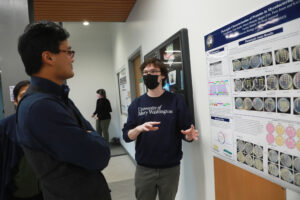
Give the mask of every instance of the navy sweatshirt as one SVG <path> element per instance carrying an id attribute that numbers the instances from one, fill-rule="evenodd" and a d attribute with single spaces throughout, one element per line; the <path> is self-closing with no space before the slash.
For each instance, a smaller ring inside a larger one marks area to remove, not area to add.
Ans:
<path id="1" fill-rule="evenodd" d="M 136 144 L 136 153 L 135 158 L 138 164 L 146 167 L 155 168 L 165 168 L 175 166 L 179 164 L 182 157 L 182 140 L 186 137 L 180 132 L 183 130 L 189 129 L 192 123 L 190 113 L 182 96 L 165 91 L 160 97 L 150 97 L 146 94 L 134 100 L 128 109 L 128 117 L 127 121 L 124 125 L 123 132 L 123 137 L 126 142 L 132 142 L 128 136 L 128 131 L 146 122 L 153 121 L 158 121 L 162 123 L 158 125 L 159 130 L 155 131 L 143 132 L 137 137 Z"/>
<path id="2" fill-rule="evenodd" d="M 104 177 L 100 171 L 107 166 L 110 158 L 110 151 L 108 143 L 101 137 L 87 132 L 87 130 L 94 131 L 91 125 L 87 122 L 73 103 L 68 97 L 69 90 L 67 86 L 61 86 L 46 79 L 35 77 L 31 77 L 31 83 L 29 91 L 33 88 L 39 88 L 38 92 L 31 93 L 24 96 L 19 105 L 17 113 L 17 138 L 22 147 L 29 162 L 40 179 L 44 197 L 45 200 L 82 200 L 80 199 L 91 200 L 98 199 L 105 200 L 110 199 L 109 189 Z"/>

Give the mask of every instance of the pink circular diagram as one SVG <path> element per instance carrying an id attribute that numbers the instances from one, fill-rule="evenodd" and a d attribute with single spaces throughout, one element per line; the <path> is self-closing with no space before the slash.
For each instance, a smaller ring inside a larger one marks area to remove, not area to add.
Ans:
<path id="1" fill-rule="evenodd" d="M 286 133 L 290 139 L 291 138 L 292 138 L 296 136 L 296 131 L 294 127 L 290 126 L 289 125 L 286 129 Z"/>
<path id="2" fill-rule="evenodd" d="M 296 147 L 296 143 L 294 139 L 290 138 L 287 138 L 285 142 L 286 146 L 290 149 L 294 149 Z"/>
<path id="3" fill-rule="evenodd" d="M 271 134 L 272 133 L 274 132 L 275 128 L 273 124 L 272 123 L 268 123 L 266 126 L 267 132 Z"/>
<path id="4" fill-rule="evenodd" d="M 270 133 L 268 134 L 267 134 L 266 138 L 268 143 L 270 144 L 274 143 L 274 136 Z"/>

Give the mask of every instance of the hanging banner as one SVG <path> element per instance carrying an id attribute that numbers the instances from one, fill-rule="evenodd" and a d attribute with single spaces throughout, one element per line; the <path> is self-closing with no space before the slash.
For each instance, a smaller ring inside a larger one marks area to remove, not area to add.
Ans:
<path id="1" fill-rule="evenodd" d="M 204 38 L 208 71 L 208 87 L 212 143 L 212 150 L 218 157 L 285 187 L 300 192 L 300 27 L 300 0 L 281 0 L 270 4 L 205 36 Z"/>

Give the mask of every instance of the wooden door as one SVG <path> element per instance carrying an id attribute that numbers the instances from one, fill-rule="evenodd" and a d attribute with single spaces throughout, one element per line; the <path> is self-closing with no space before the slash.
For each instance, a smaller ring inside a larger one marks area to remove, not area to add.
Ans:
<path id="1" fill-rule="evenodd" d="M 249 172 L 241 168 L 235 166 L 218 158 L 214 157 L 214 162 L 215 184 L 215 199 L 218 200 L 286 200 L 286 193 L 285 189 L 280 186 L 260 177 Z"/>
<path id="2" fill-rule="evenodd" d="M 134 69 L 135 83 L 136 97 L 142 96 L 140 95 L 144 92 L 142 90 L 141 92 L 141 87 L 140 87 L 143 83 L 142 79 L 142 75 L 140 71 L 140 67 L 141 63 L 140 55 L 136 57 L 133 61 Z"/>

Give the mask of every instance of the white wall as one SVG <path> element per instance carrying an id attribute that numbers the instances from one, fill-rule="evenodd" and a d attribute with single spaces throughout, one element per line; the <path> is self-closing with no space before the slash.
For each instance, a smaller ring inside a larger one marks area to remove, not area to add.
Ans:
<path id="1" fill-rule="evenodd" d="M 0 0 L 0 66 L 2 86 L 3 93 L 3 97 L 5 116 L 12 114 L 15 110 L 13 104 L 10 100 L 9 86 L 15 85 L 18 82 L 25 79 L 29 80 L 29 77 L 26 75 L 24 66 L 18 53 L 17 46 L 19 36 L 23 33 L 25 27 L 29 22 L 27 1 L 11 0 Z M 0 112 L 2 112 L 1 108 Z"/>
<path id="2" fill-rule="evenodd" d="M 138 0 L 126 23 L 116 25 L 114 44 L 114 67 L 117 72 L 122 65 L 128 67 L 128 56 L 132 54 L 137 48 L 141 46 L 143 56 L 173 34 L 182 28 L 188 28 L 192 77 L 196 126 L 200 132 L 200 141 L 183 145 L 184 157 L 182 163 L 182 171 L 179 190 L 177 196 L 177 200 L 215 200 L 214 187 L 213 158 L 210 149 L 210 126 L 207 91 L 207 77 L 206 60 L 204 48 L 204 36 L 209 33 L 271 2 L 270 1 L 254 0 L 249 1 L 231 0 L 224 1 L 216 0 Z M 287 189 L 287 199 L 290 200 L 300 199 L 300 195 Z M 128 144 L 122 143 L 134 158 L 134 147 L 133 143 Z M 126 116 L 121 116 L 120 126 L 126 121 Z"/>
<path id="3" fill-rule="evenodd" d="M 107 98 L 110 100 L 113 112 L 111 113 L 112 119 L 109 128 L 110 138 L 115 137 L 120 137 L 120 130 L 117 103 L 117 98 L 116 81 L 113 64 L 112 63 L 113 59 L 112 54 L 112 38 L 111 29 L 112 23 L 91 23 L 90 26 L 83 26 L 82 23 L 63 23 L 64 28 L 68 30 L 70 34 L 69 42 L 72 48 L 76 51 L 75 56 L 75 62 L 73 63 L 73 67 L 75 75 L 73 78 L 68 80 L 68 84 L 71 88 L 70 97 L 74 102 L 86 119 L 95 127 L 95 119 L 91 118 L 92 113 L 95 111 L 97 98 L 96 94 L 96 90 L 102 88 L 106 90 Z"/>

